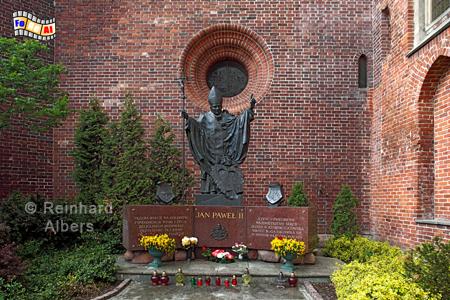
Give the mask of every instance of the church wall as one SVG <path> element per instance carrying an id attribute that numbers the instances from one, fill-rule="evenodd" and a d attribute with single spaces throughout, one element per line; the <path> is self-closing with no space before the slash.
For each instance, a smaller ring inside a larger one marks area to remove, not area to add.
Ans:
<path id="1" fill-rule="evenodd" d="M 411 56 L 407 54 L 413 49 L 414 33 L 414 20 L 413 1 L 375 1 L 373 11 L 374 68 L 375 72 L 373 92 L 373 111 L 371 131 L 370 213 L 370 224 L 371 232 L 375 237 L 406 247 L 411 247 L 421 242 L 427 241 L 437 235 L 449 240 L 450 199 L 448 180 L 450 162 L 448 156 L 450 138 L 448 134 L 449 103 L 450 99 L 449 86 L 450 47 L 449 42 L 450 32 L 448 28 Z M 436 224 L 419 223 L 415 220 L 441 221 Z M 389 11 L 388 26 L 383 25 L 386 11 Z"/>
<path id="2" fill-rule="evenodd" d="M 270 183 L 281 182 L 288 197 L 294 181 L 304 181 L 311 200 L 317 207 L 319 233 L 329 232 L 332 204 L 342 184 L 349 184 L 360 201 L 358 210 L 363 232 L 368 232 L 369 192 L 370 108 L 368 90 L 358 88 L 358 58 L 364 53 L 369 59 L 369 88 L 372 83 L 371 1 L 365 1 L 169 1 L 127 1 L 85 2 L 64 0 L 55 2 L 58 35 L 55 46 L 56 60 L 67 66 L 68 72 L 61 85 L 69 91 L 72 109 L 86 107 L 90 97 L 98 97 L 113 120 L 118 118 L 126 92 L 131 92 L 142 114 L 147 136 L 150 137 L 156 114 L 161 114 L 173 124 L 177 137 L 178 146 L 182 149 L 183 123 L 179 111 L 183 108 L 177 81 L 181 56 L 187 44 L 199 31 L 212 25 L 221 23 L 242 25 L 257 33 L 267 43 L 274 60 L 274 76 L 270 90 L 256 106 L 249 152 L 243 167 L 245 179 L 245 205 L 266 205 L 264 198 Z M 73 148 L 75 117 L 70 117 L 61 128 L 54 130 L 54 196 L 73 196 L 76 192 L 71 176 L 73 162 L 67 153 Z M 188 167 L 195 171 L 196 185 L 188 194 L 187 201 L 193 201 L 193 194 L 198 192 L 199 170 L 185 145 Z M 188 98 L 185 108 L 191 116 L 197 116 L 201 110 Z"/>
<path id="3" fill-rule="evenodd" d="M 34 133 L 21 126 L 21 121 L 15 118 L 8 129 L 0 131 L 0 198 L 5 197 L 13 191 L 19 191 L 27 193 L 38 193 L 46 196 L 51 197 L 53 193 L 53 166 L 52 162 L 53 148 L 53 137 L 51 131 L 43 133 Z M 13 24 L 12 20 L 14 11 L 24 10 L 42 19 L 49 19 L 54 17 L 54 12 L 53 1 L 42 0 L 22 1 L 18 1 L 0 0 L 0 35 L 3 37 L 10 37 L 14 36 Z M 48 61 L 53 61 L 53 40 L 45 43 L 47 43 L 51 50 L 47 57 Z M 18 39 L 28 39 L 19 37 Z"/>

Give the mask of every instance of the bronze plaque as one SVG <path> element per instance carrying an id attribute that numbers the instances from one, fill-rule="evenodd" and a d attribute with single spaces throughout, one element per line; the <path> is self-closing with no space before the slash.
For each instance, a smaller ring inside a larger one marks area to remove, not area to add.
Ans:
<path id="1" fill-rule="evenodd" d="M 199 240 L 199 246 L 216 247 L 231 247 L 237 242 L 246 242 L 245 215 L 245 207 L 215 206 L 196 206 L 194 209 L 194 231 Z"/>
<path id="2" fill-rule="evenodd" d="M 310 237 L 309 226 L 309 212 L 308 208 L 294 207 L 247 207 L 246 211 L 247 225 L 247 239 L 249 248 L 258 249 L 265 249 L 270 250 L 271 246 L 270 243 L 273 238 L 277 236 L 281 236 L 298 239 L 304 241 L 307 249 Z"/>
<path id="3" fill-rule="evenodd" d="M 129 250 L 140 250 L 144 249 L 139 244 L 139 238 L 143 235 L 161 234 L 166 233 L 177 241 L 177 246 L 181 248 L 181 239 L 185 236 L 193 236 L 193 215 L 193 206 L 179 206 L 157 205 L 130 205 L 132 206 L 127 206 L 124 221 L 124 228 L 123 243 L 125 248 Z"/>

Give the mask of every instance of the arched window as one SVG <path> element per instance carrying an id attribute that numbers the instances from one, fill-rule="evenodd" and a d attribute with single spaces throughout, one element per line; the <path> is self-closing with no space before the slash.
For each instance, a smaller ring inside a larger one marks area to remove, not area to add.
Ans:
<path id="1" fill-rule="evenodd" d="M 363 54 L 359 57 L 358 64 L 358 84 L 359 88 L 367 88 L 367 57 Z"/>

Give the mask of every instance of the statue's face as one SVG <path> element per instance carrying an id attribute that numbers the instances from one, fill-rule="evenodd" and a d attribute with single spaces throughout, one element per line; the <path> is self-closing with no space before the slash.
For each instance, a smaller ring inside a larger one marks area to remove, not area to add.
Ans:
<path id="1" fill-rule="evenodd" d="M 213 114 L 217 116 L 221 115 L 222 111 L 222 105 L 220 104 L 210 104 L 210 109 Z"/>

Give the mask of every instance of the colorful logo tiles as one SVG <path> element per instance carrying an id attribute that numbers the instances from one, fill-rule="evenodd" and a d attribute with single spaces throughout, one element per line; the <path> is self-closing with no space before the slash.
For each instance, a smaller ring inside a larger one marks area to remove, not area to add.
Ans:
<path id="1" fill-rule="evenodd" d="M 49 40 L 55 38 L 55 33 L 56 27 L 54 18 L 47 20 L 42 20 L 31 14 L 24 11 L 18 11 L 13 13 L 13 23 L 15 32 L 15 36 L 27 36 L 35 39 L 42 40 Z"/>

